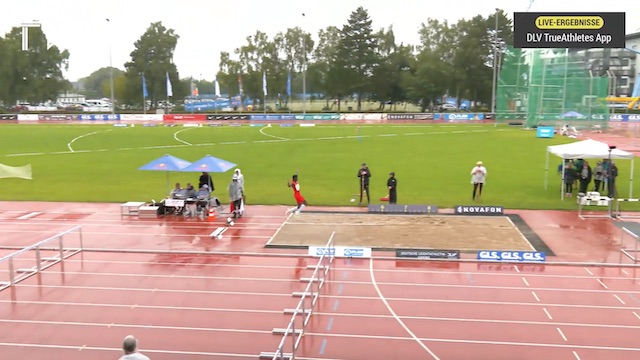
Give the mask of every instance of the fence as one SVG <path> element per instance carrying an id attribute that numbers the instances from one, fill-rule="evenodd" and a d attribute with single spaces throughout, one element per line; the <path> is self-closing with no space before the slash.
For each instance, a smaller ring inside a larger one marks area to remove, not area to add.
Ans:
<path id="1" fill-rule="evenodd" d="M 307 325 L 312 315 L 321 290 L 324 284 L 331 265 L 335 257 L 335 251 L 334 240 L 335 232 L 333 232 L 325 246 L 315 267 L 312 276 L 307 279 L 308 284 L 303 292 L 299 294 L 301 298 L 296 308 L 288 311 L 292 313 L 292 317 L 285 329 L 274 329 L 273 334 L 284 334 L 275 352 L 273 353 L 264 352 L 259 355 L 259 359 L 284 360 L 290 360 L 295 359 L 297 348 L 299 347 Z M 285 353 L 285 348 L 290 348 L 292 353 Z"/>
<path id="2" fill-rule="evenodd" d="M 636 234 L 625 227 L 622 227 L 621 231 L 620 246 L 621 247 L 620 252 L 620 263 L 622 263 L 622 259 L 623 255 L 627 257 L 632 260 L 634 264 L 638 264 L 638 252 L 640 252 L 638 249 L 638 242 L 640 241 L 640 237 Z M 633 247 L 627 248 L 628 242 L 625 242 L 625 237 L 630 237 L 633 243 Z"/>
<path id="3" fill-rule="evenodd" d="M 8 281 L 0 281 L 0 290 L 10 287 L 82 251 L 83 245 L 81 226 L 77 226 L 34 244 L 0 258 L 0 273 L 8 273 Z M 76 242 L 73 247 L 66 247 L 64 243 L 70 243 Z M 24 267 L 34 263 L 36 264 L 30 267 Z"/>

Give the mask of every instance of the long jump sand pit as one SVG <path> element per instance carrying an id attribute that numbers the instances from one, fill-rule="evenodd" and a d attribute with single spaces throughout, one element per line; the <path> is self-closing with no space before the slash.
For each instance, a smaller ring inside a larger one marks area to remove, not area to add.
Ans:
<path id="1" fill-rule="evenodd" d="M 333 231 L 335 231 L 335 246 L 355 246 L 370 247 L 374 249 L 400 249 L 404 248 L 421 249 L 442 249 L 466 251 L 489 250 L 512 250 L 531 251 L 535 249 L 523 234 L 507 216 L 468 216 L 446 215 L 435 216 L 415 215 L 303 213 L 289 218 L 280 230 L 269 242 L 266 246 L 275 247 L 301 247 L 325 245 Z"/>

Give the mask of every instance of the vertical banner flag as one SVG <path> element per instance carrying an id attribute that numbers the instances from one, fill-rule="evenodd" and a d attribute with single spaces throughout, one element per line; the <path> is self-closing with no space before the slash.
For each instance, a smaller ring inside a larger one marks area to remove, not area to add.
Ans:
<path id="1" fill-rule="evenodd" d="M 239 92 L 240 96 L 243 96 L 243 87 L 242 78 L 242 74 L 239 74 L 238 76 L 238 80 Z"/>
<path id="2" fill-rule="evenodd" d="M 290 69 L 288 73 L 287 84 L 287 96 L 290 97 L 291 97 L 291 71 Z"/>
<path id="3" fill-rule="evenodd" d="M 219 83 L 216 75 L 214 82 L 215 82 L 215 95 L 218 97 L 222 96 L 220 94 L 220 88 Z"/>
<path id="4" fill-rule="evenodd" d="M 266 96 L 268 95 L 267 88 L 267 83 L 266 72 L 263 72 L 263 92 L 264 96 Z"/>
<path id="5" fill-rule="evenodd" d="M 172 97 L 173 95 L 172 87 L 171 82 L 167 71 L 166 76 L 167 97 Z"/>
<path id="6" fill-rule="evenodd" d="M 149 95 L 148 96 L 148 91 L 146 83 L 146 81 L 144 73 L 142 73 L 142 82 L 143 98 L 147 98 Z"/>

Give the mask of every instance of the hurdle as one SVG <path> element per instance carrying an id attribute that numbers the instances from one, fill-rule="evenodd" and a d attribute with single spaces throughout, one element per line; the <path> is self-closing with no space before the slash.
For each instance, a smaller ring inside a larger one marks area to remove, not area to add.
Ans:
<path id="1" fill-rule="evenodd" d="M 313 313 L 319 297 L 321 290 L 327 279 L 329 271 L 335 257 L 335 249 L 334 242 L 335 230 L 331 235 L 323 250 L 320 255 L 318 262 L 313 268 L 313 273 L 310 278 L 301 278 L 300 281 L 308 284 L 303 292 L 293 292 L 292 297 L 301 297 L 295 309 L 284 309 L 284 314 L 291 315 L 287 328 L 274 328 L 272 332 L 275 335 L 282 335 L 282 338 L 275 352 L 261 352 L 258 359 L 273 360 L 292 360 L 296 358 L 296 352 L 303 338 L 307 326 Z M 291 353 L 285 353 L 285 346 L 291 349 Z M 290 338 L 289 344 L 286 342 Z"/>
<path id="2" fill-rule="evenodd" d="M 640 202 L 640 199 L 624 198 L 619 198 L 621 199 L 616 199 L 616 204 L 615 209 L 613 213 L 613 217 L 615 217 L 619 219 L 640 219 L 640 213 L 628 213 L 623 215 L 621 205 L 621 203 L 626 202 Z"/>
<path id="3" fill-rule="evenodd" d="M 622 263 L 622 257 L 623 255 L 627 257 L 632 260 L 636 265 L 639 260 L 636 254 L 639 252 L 638 247 L 638 242 L 640 242 L 640 236 L 629 230 L 625 227 L 622 227 L 621 231 L 620 242 L 621 249 L 620 250 L 620 258 L 619 262 Z M 629 249 L 628 251 L 625 247 L 624 242 L 625 235 L 630 236 L 634 241 L 634 245 L 633 250 Z"/>
<path id="4" fill-rule="evenodd" d="M 211 238 L 214 238 L 221 239 L 223 234 L 229 229 L 226 227 L 218 227 L 217 229 L 213 231 L 210 235 Z"/>
<path id="5" fill-rule="evenodd" d="M 612 199 L 608 197 L 604 196 L 600 196 L 599 192 L 589 192 L 585 195 L 584 193 L 579 193 L 577 198 L 578 210 L 578 217 L 583 220 L 591 218 L 614 218 L 613 210 Z M 607 214 L 585 214 L 583 210 L 587 206 L 607 206 Z"/>

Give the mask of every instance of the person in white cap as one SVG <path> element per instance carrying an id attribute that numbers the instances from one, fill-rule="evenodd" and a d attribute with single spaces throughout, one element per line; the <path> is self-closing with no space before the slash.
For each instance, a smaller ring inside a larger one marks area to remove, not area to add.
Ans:
<path id="1" fill-rule="evenodd" d="M 138 352 L 138 341 L 134 336 L 130 335 L 124 338 L 122 349 L 123 347 L 124 355 L 119 360 L 150 360 L 150 358 Z"/>
<path id="2" fill-rule="evenodd" d="M 483 165 L 483 161 L 478 161 L 474 167 L 471 172 L 472 177 L 471 182 L 473 185 L 473 193 L 472 198 L 473 200 L 477 199 L 480 200 L 481 198 L 483 186 L 485 182 L 487 171 Z"/>
<path id="3" fill-rule="evenodd" d="M 238 168 L 239 169 L 235 169 L 234 174 L 237 176 L 238 182 L 244 189 L 245 184 L 244 181 L 244 175 L 242 174 L 240 169 Z"/>

